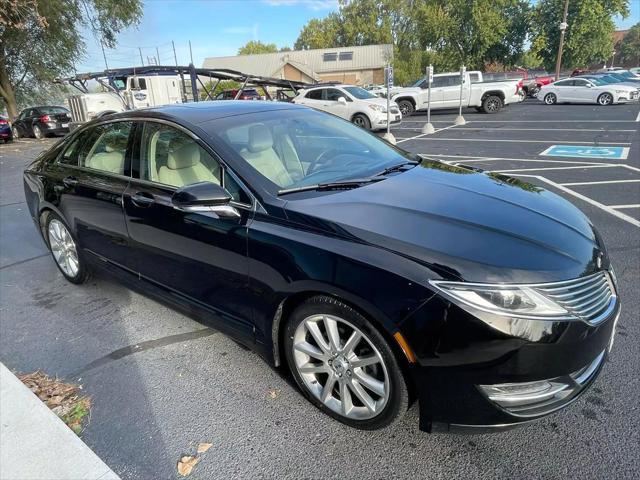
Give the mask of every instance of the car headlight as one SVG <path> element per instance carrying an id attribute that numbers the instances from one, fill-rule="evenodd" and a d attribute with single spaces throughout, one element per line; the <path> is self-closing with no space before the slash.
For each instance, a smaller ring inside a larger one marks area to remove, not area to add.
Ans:
<path id="1" fill-rule="evenodd" d="M 387 113 L 386 107 L 381 105 L 373 104 L 369 104 L 369 108 L 370 108 L 373 110 L 383 113 Z"/>
<path id="2" fill-rule="evenodd" d="M 618 95 L 619 94 L 627 93 L 627 91 L 625 90 L 617 90 L 615 91 Z"/>
<path id="3" fill-rule="evenodd" d="M 523 318 L 556 319 L 560 317 L 571 317 L 572 315 L 563 307 L 529 286 L 520 286 L 480 284 L 472 284 L 463 282 L 431 281 L 430 283 L 447 296 L 474 308 L 499 315 Z"/>

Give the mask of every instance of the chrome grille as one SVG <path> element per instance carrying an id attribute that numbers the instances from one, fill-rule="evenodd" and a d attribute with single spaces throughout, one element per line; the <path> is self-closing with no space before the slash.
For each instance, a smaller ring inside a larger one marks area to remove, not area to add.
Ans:
<path id="1" fill-rule="evenodd" d="M 399 109 L 395 107 L 391 107 L 390 109 L 390 113 L 393 114 L 397 114 L 399 113 Z"/>
<path id="2" fill-rule="evenodd" d="M 588 323 L 597 324 L 606 318 L 615 305 L 616 297 L 608 272 L 601 271 L 596 274 L 572 280 L 545 285 L 539 285 L 535 287 L 539 291 L 562 306 L 570 312 Z"/>

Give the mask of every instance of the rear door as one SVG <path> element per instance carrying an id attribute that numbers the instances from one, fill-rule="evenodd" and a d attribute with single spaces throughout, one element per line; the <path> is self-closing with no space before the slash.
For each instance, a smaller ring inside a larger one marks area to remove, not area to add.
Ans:
<path id="1" fill-rule="evenodd" d="M 253 216 L 252 199 L 234 176 L 200 140 L 181 127 L 163 122 L 145 121 L 138 124 L 139 135 L 135 142 L 133 176 L 131 183 L 124 196 L 124 206 L 128 230 L 137 264 L 137 270 L 142 278 L 163 288 L 179 298 L 211 314 L 210 318 L 219 328 L 249 339 L 253 339 L 253 328 L 250 319 L 250 308 L 246 303 L 248 283 L 247 226 Z M 203 211 L 188 211 L 175 208 L 172 203 L 172 196 L 178 188 L 203 181 L 218 183 L 227 189 L 234 200 L 233 204 L 241 215 L 237 218 L 219 217 L 214 213 Z"/>
<path id="2" fill-rule="evenodd" d="M 71 140 L 59 158 L 54 170 L 55 180 L 55 188 L 59 197 L 59 208 L 74 232 L 81 248 L 89 253 L 108 260 L 131 271 L 135 266 L 128 247 L 128 236 L 122 207 L 123 195 L 129 183 L 130 177 L 130 155 L 129 144 L 132 127 L 132 121 L 119 121 L 101 124 L 82 131 Z"/>
<path id="3" fill-rule="evenodd" d="M 577 103 L 591 103 L 595 102 L 596 98 L 595 91 L 591 83 L 585 79 L 575 78 L 573 82 L 572 99 Z"/>
<path id="4" fill-rule="evenodd" d="M 573 87 L 574 83 L 572 79 L 567 79 L 552 83 L 553 90 L 557 97 L 557 102 L 570 102 L 574 101 L 574 96 Z"/>
<path id="5" fill-rule="evenodd" d="M 326 111 L 326 103 L 324 99 L 324 92 L 326 89 L 321 88 L 307 91 L 305 95 L 295 102 L 319 110 Z"/>

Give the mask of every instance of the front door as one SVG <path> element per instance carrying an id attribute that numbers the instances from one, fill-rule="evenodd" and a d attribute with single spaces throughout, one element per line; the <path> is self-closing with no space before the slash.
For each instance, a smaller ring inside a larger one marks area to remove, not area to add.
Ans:
<path id="1" fill-rule="evenodd" d="M 246 304 L 246 291 L 248 287 L 247 226 L 253 215 L 251 200 L 221 163 L 193 136 L 176 126 L 148 121 L 139 123 L 133 164 L 134 168 L 132 181 L 124 196 L 124 205 L 128 230 L 141 278 L 152 282 L 193 305 L 210 313 L 207 317 L 215 326 L 234 335 L 254 339 L 250 311 Z M 172 206 L 172 195 L 180 187 L 205 181 L 221 184 L 232 194 L 240 218 L 222 218 L 211 212 L 184 211 Z"/>
<path id="2" fill-rule="evenodd" d="M 121 121 L 97 125 L 82 132 L 69 142 L 53 169 L 59 201 L 59 208 L 75 234 L 81 248 L 92 254 L 108 260 L 131 271 L 135 267 L 128 247 L 128 238 L 122 205 L 123 195 L 129 183 L 130 165 L 128 150 L 132 122 Z"/>

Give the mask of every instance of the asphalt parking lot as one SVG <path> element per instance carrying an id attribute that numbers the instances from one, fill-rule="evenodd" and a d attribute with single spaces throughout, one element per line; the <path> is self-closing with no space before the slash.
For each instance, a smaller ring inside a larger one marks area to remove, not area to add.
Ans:
<path id="1" fill-rule="evenodd" d="M 492 116 L 465 110 L 466 126 L 452 126 L 457 112 L 437 112 L 431 115 L 437 133 L 427 136 L 420 133 L 427 116 L 415 115 L 393 130 L 400 147 L 451 163 L 462 163 L 515 176 L 561 194 L 585 212 L 603 236 L 619 280 L 623 310 L 609 363 L 591 390 L 570 407 L 527 427 L 492 435 L 423 434 L 417 429 L 417 408 L 413 408 L 399 425 L 375 433 L 353 430 L 320 413 L 299 394 L 285 372 L 272 369 L 255 354 L 183 314 L 127 289 L 101 273 L 84 286 L 72 286 L 60 276 L 26 212 L 21 176 L 25 165 L 55 140 L 21 140 L 0 148 L 0 360 L 15 372 L 41 371 L 80 383 L 93 400 L 91 419 L 81 438 L 123 479 L 177 478 L 176 463 L 182 454 L 193 454 L 199 441 L 212 443 L 190 478 L 517 478 L 637 478 L 640 465 L 638 434 L 640 427 L 640 354 L 638 340 L 640 331 L 640 106 L 545 105 L 529 99 Z"/>

